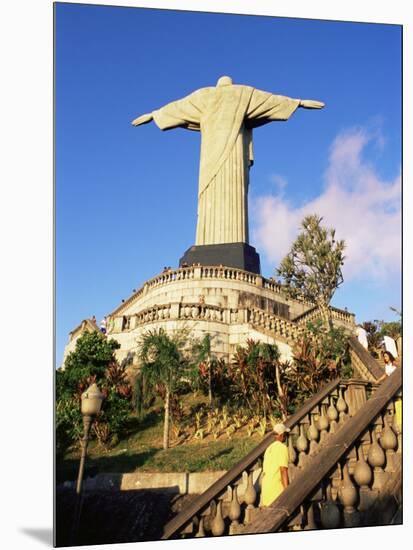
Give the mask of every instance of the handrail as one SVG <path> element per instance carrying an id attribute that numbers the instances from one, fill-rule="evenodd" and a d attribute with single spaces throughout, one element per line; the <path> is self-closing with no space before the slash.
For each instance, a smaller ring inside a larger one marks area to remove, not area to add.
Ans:
<path id="1" fill-rule="evenodd" d="M 379 364 L 370 354 L 359 342 L 356 337 L 353 336 L 349 338 L 349 342 L 350 350 L 354 352 L 358 357 L 373 379 L 377 380 L 383 375 L 385 371 Z"/>
<path id="2" fill-rule="evenodd" d="M 331 436 L 321 451 L 311 459 L 306 468 L 301 474 L 294 478 L 290 485 L 285 489 L 272 505 L 262 511 L 260 515 L 248 528 L 248 533 L 254 533 L 273 532 L 279 529 L 295 512 L 304 501 L 311 494 L 321 481 L 336 464 L 386 405 L 399 391 L 402 383 L 401 374 L 401 369 L 397 369 L 377 390 L 356 414 L 348 420 L 339 431 Z"/>
<path id="3" fill-rule="evenodd" d="M 298 315 L 290 320 L 298 324 L 303 324 L 306 320 L 310 321 L 314 319 L 320 318 L 321 314 L 317 305 Z M 332 319 L 341 319 L 346 320 L 346 322 L 354 323 L 354 319 L 355 315 L 345 310 L 330 305 L 329 308 L 331 313 Z"/>
<path id="4" fill-rule="evenodd" d="M 196 498 L 192 503 L 169 522 L 165 526 L 162 539 L 168 539 L 175 533 L 186 525 L 196 514 L 209 505 L 210 501 L 222 493 L 227 487 L 230 484 L 256 461 L 264 452 L 269 445 L 275 439 L 271 432 L 254 449 L 203 493 Z M 291 429 L 319 403 L 325 399 L 340 383 L 340 379 L 338 378 L 331 381 L 322 387 L 317 394 L 308 399 L 300 409 L 285 421 L 285 425 Z"/>
<path id="5" fill-rule="evenodd" d="M 280 338 L 288 342 L 292 342 L 298 339 L 305 329 L 296 325 L 289 320 L 274 313 L 267 312 L 256 308 L 233 308 L 220 306 L 213 304 L 188 303 L 176 302 L 171 302 L 163 304 L 156 304 L 148 307 L 136 313 L 123 317 L 130 320 L 128 325 L 127 323 L 124 330 L 135 330 L 137 326 L 153 323 L 157 323 L 165 319 L 172 320 L 182 319 L 186 321 L 193 321 L 197 322 L 210 320 L 208 316 L 214 314 L 211 320 L 215 322 L 227 322 L 233 311 L 238 311 L 245 312 L 247 321 L 251 326 L 260 332 L 268 334 L 273 337 Z M 132 325 L 130 321 L 135 317 L 135 321 Z M 112 334 L 114 330 L 109 330 L 108 334 Z M 261 322 L 266 326 L 259 325 Z"/>

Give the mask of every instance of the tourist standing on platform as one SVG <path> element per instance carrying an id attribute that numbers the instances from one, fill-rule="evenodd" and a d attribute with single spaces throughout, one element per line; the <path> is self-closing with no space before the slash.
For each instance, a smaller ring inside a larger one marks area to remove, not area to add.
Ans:
<path id="1" fill-rule="evenodd" d="M 378 379 L 378 383 L 384 380 L 389 376 L 397 369 L 397 365 L 395 363 L 395 359 L 392 353 L 388 351 L 384 351 L 383 354 L 383 358 L 385 365 L 385 373 Z"/>
<path id="2" fill-rule="evenodd" d="M 106 316 L 105 316 L 100 323 L 100 331 L 104 334 L 106 334 L 107 329 L 107 325 Z"/>
<path id="3" fill-rule="evenodd" d="M 264 454 L 261 499 L 261 506 L 269 506 L 283 491 L 289 485 L 288 468 L 289 458 L 288 447 L 284 442 L 286 438 L 286 434 L 291 431 L 284 424 L 280 423 L 274 426 L 275 441 L 269 445 Z"/>

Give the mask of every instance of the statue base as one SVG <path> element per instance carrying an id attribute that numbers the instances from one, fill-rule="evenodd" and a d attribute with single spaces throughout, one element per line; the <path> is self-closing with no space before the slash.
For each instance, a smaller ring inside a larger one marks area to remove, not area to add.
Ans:
<path id="1" fill-rule="evenodd" d="M 187 250 L 179 262 L 179 266 L 183 267 L 186 265 L 190 266 L 194 264 L 207 265 L 205 266 L 222 265 L 228 267 L 232 267 L 258 274 L 260 274 L 260 260 L 259 255 L 253 247 L 246 243 L 241 242 L 237 243 L 229 243 L 206 245 L 192 246 Z"/>

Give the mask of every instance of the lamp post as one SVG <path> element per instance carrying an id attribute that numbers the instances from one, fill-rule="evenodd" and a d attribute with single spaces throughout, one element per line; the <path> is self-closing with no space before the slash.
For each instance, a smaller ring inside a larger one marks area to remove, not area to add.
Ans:
<path id="1" fill-rule="evenodd" d="M 79 471 L 76 488 L 77 496 L 81 493 L 85 461 L 90 430 L 93 419 L 95 417 L 99 414 L 104 396 L 99 390 L 95 382 L 81 395 L 81 411 L 83 419 L 84 433 L 81 443 L 82 450 L 81 455 Z"/>
<path id="2" fill-rule="evenodd" d="M 81 505 L 81 494 L 84 470 L 88 444 L 90 429 L 93 419 L 99 414 L 104 396 L 100 391 L 95 382 L 81 395 L 81 411 L 83 419 L 84 433 L 81 442 L 81 456 L 78 476 L 76 486 L 76 502 L 73 531 L 72 535 L 73 543 L 76 537 L 80 521 Z"/>

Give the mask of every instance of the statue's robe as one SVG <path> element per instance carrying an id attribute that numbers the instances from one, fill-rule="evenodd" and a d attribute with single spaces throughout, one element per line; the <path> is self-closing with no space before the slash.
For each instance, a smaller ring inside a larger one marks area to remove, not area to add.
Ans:
<path id="1" fill-rule="evenodd" d="M 200 89 L 180 100 L 172 102 L 152 113 L 154 121 L 161 130 L 165 130 L 180 127 L 201 132 L 201 144 L 196 245 L 243 242 L 248 244 L 248 201 L 249 167 L 253 164 L 252 129 L 272 121 L 288 120 L 297 108 L 300 100 L 273 94 L 242 85 L 228 85 Z"/>

